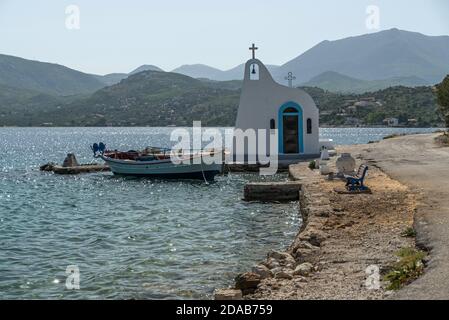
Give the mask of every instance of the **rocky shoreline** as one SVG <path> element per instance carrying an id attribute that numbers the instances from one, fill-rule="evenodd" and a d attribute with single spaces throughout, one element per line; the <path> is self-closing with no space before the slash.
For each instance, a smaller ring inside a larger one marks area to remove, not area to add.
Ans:
<path id="1" fill-rule="evenodd" d="M 403 236 L 404 230 L 412 227 L 414 213 L 416 206 L 415 196 L 407 187 L 392 179 L 377 168 L 370 167 L 367 182 L 373 194 L 338 194 L 335 189 L 345 186 L 341 180 L 327 180 L 316 171 L 309 170 L 306 163 L 290 166 L 289 172 L 292 180 L 298 180 L 302 182 L 300 194 L 300 212 L 303 218 L 303 224 L 292 244 L 284 251 L 270 251 L 265 260 L 254 266 L 252 270 L 236 277 L 235 288 L 216 291 L 215 299 L 383 299 L 393 293 L 387 289 L 388 283 L 382 282 L 382 276 L 398 259 L 396 253 L 403 248 L 415 247 L 415 239 Z M 380 273 L 373 275 L 379 281 L 379 286 L 372 287 L 365 285 L 373 270 Z M 361 163 L 359 158 L 357 165 Z"/>

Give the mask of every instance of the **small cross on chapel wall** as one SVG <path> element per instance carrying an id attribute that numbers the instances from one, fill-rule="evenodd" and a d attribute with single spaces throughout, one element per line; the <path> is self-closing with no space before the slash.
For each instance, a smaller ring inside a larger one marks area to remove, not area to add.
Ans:
<path id="1" fill-rule="evenodd" d="M 288 80 L 288 83 L 289 87 L 293 87 L 292 81 L 296 79 L 295 75 L 294 77 L 293 74 L 294 73 L 290 72 L 289 71 L 288 76 L 285 77 L 285 80 Z"/>

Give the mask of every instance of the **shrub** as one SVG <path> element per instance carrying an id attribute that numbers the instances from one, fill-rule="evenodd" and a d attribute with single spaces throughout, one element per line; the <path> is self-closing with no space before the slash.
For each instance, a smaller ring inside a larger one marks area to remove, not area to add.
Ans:
<path id="1" fill-rule="evenodd" d="M 409 237 L 411 238 L 416 237 L 416 232 L 414 228 L 411 227 L 407 228 L 404 232 L 403 231 L 401 235 L 404 237 Z"/>
<path id="2" fill-rule="evenodd" d="M 436 87 L 437 89 L 437 97 L 439 108 L 439 110 L 441 114 L 442 115 L 446 125 L 446 128 L 449 128 L 449 75 L 445 77 L 445 79 Z"/>
<path id="3" fill-rule="evenodd" d="M 312 170 L 316 169 L 316 162 L 314 161 L 310 161 L 308 166 L 310 170 Z"/>
<path id="4" fill-rule="evenodd" d="M 383 136 L 383 140 L 386 140 L 395 138 L 401 136 L 398 134 L 391 134 L 389 135 L 388 135 L 384 137 Z"/>
<path id="5" fill-rule="evenodd" d="M 442 146 L 449 146 L 449 134 L 446 132 L 444 132 L 444 133 L 440 135 L 435 138 L 436 143 Z"/>
<path id="6" fill-rule="evenodd" d="M 404 248 L 396 253 L 400 260 L 394 264 L 389 272 L 384 276 L 384 280 L 389 282 L 388 290 L 397 290 L 416 279 L 424 272 L 424 268 L 423 260 L 427 253 L 421 251 L 414 248 Z"/>

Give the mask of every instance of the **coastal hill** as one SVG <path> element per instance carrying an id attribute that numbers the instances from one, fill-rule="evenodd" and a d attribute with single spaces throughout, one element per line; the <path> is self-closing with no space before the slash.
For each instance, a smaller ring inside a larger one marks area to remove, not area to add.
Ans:
<path id="1" fill-rule="evenodd" d="M 77 71 L 58 64 L 49 63 L 34 61 L 6 55 L 0 54 L 0 84 L 12 87 L 33 90 L 48 94 L 61 95 L 67 95 L 89 93 L 104 87 L 104 83 L 92 75 Z"/>
<path id="2" fill-rule="evenodd" d="M 42 106 L 29 105 L 25 116 L 14 108 L 7 109 L 0 104 L 0 125 L 34 126 L 39 125 L 70 126 L 165 126 L 170 125 L 191 126 L 193 120 L 203 120 L 203 125 L 216 126 L 233 124 L 237 110 L 239 95 L 239 90 L 222 89 L 217 87 L 215 83 L 208 81 L 202 81 L 175 73 L 151 71 L 145 71 L 130 76 L 119 83 L 99 90 L 90 96 L 81 96 L 77 99 L 66 97 L 55 97 L 54 101 L 47 101 Z M 29 103 L 28 99 L 23 103 Z"/>
<path id="3" fill-rule="evenodd" d="M 133 75 L 140 72 L 147 71 L 156 71 L 163 72 L 165 71 L 156 66 L 152 65 L 143 65 L 135 69 L 129 73 L 127 74 L 129 75 Z"/>
<path id="4" fill-rule="evenodd" d="M 0 54 L 0 84 L 5 86 L 36 91 L 43 93 L 62 96 L 92 93 L 106 86 L 112 85 L 117 83 L 131 75 L 144 71 L 164 71 L 153 65 L 143 65 L 128 73 L 113 73 L 105 75 L 97 75 L 84 73 L 58 64 L 30 60 L 12 56 Z"/>
<path id="5" fill-rule="evenodd" d="M 114 73 L 103 75 L 104 76 L 98 75 L 94 75 L 97 79 L 103 83 L 104 83 L 104 86 L 108 86 L 113 85 L 117 83 L 131 75 L 133 75 L 140 72 L 147 71 L 157 71 L 161 72 L 165 71 L 156 66 L 152 65 L 143 65 L 139 67 L 128 73 Z"/>
<path id="6" fill-rule="evenodd" d="M 91 94 L 64 97 L 45 94 L 36 91 L 0 86 L 0 126 L 165 126 L 169 125 L 184 126 L 191 126 L 193 120 L 201 120 L 205 126 L 234 126 L 239 101 L 241 81 L 220 82 L 196 79 L 176 73 L 151 71 L 144 71 L 131 76 L 114 85 L 103 88 Z M 335 93 L 318 88 L 308 87 L 304 88 L 315 100 L 320 109 L 320 121 L 323 126 L 382 125 L 385 118 L 397 117 L 404 126 L 438 126 L 441 122 L 436 112 L 437 106 L 431 86 L 413 88 L 403 87 L 394 87 L 370 93 L 360 94 L 347 94 Z"/>
<path id="7" fill-rule="evenodd" d="M 320 124 L 323 126 L 357 126 L 361 125 L 370 126 L 383 126 L 388 125 L 383 121 L 388 118 L 396 118 L 401 126 L 414 127 L 442 126 L 442 121 L 438 113 L 438 108 L 435 95 L 432 87 L 426 86 L 412 88 L 401 86 L 396 86 L 373 92 L 360 94 L 342 94 L 329 92 L 320 88 L 303 87 L 315 100 L 320 110 Z"/>

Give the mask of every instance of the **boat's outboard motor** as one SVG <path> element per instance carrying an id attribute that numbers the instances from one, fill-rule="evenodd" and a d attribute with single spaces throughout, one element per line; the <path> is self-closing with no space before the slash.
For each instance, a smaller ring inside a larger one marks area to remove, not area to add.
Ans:
<path id="1" fill-rule="evenodd" d="M 94 154 L 94 158 L 99 150 L 99 147 L 97 143 L 94 143 L 92 147 L 91 145 L 91 148 Z"/>
<path id="2" fill-rule="evenodd" d="M 102 142 L 100 142 L 99 145 L 99 151 L 102 155 L 104 153 L 106 149 L 106 145 Z"/>
<path id="3" fill-rule="evenodd" d="M 94 154 L 94 157 L 97 157 L 97 153 L 103 154 L 104 153 L 106 149 L 106 145 L 102 142 L 98 143 L 100 144 L 94 143 L 93 146 L 91 148 Z"/>

